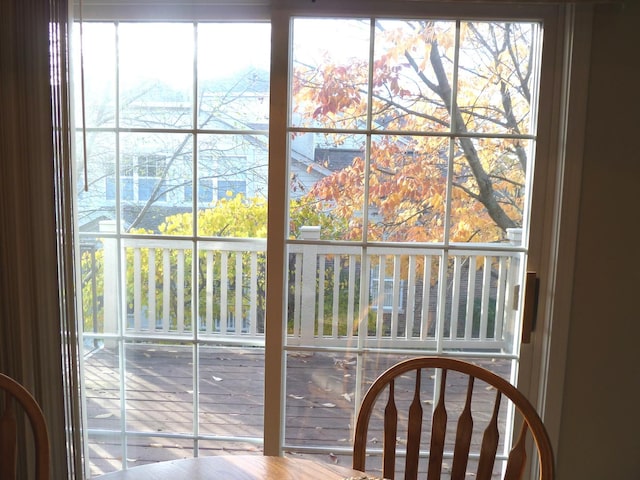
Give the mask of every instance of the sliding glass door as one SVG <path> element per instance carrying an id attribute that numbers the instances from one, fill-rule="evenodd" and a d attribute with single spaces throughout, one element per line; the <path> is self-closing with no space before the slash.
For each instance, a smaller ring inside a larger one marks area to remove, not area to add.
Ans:
<path id="1" fill-rule="evenodd" d="M 522 312 L 521 286 L 527 260 L 541 62 L 542 24 L 536 21 L 401 16 L 317 17 L 291 16 L 287 162 L 289 178 L 285 324 L 285 407 L 284 449 L 314 454 L 348 463 L 351 452 L 350 437 L 342 426 L 354 424 L 360 399 L 370 382 L 391 364 L 413 355 L 451 355 L 482 364 L 516 383 L 518 374 Z M 504 410 L 502 420 L 508 436 L 511 427 L 509 413 Z"/>
<path id="2" fill-rule="evenodd" d="M 99 473 L 155 460 L 219 452 L 224 450 L 259 451 L 262 442 L 264 385 L 265 259 L 267 224 L 270 24 L 264 23 L 177 22 L 171 23 L 122 21 L 118 22 L 85 22 L 82 26 L 82 68 L 78 72 L 77 119 L 84 119 L 84 129 L 77 132 L 78 152 L 86 151 L 86 169 L 78 168 L 79 178 L 88 184 L 78 187 L 77 217 L 80 240 L 84 362 L 83 375 L 88 457 L 92 472 Z"/>
<path id="3" fill-rule="evenodd" d="M 352 427 L 360 400 L 369 383 L 389 365 L 413 355 L 453 355 L 487 366 L 515 383 L 532 367 L 520 362 L 525 271 L 537 265 L 543 239 L 536 232 L 549 166 L 535 153 L 548 142 L 548 130 L 539 130 L 540 116 L 549 113 L 554 7 L 499 10 L 470 5 L 453 8 L 406 2 L 354 2 L 348 6 L 293 5 L 277 9 L 257 4 L 245 7 L 201 6 L 189 17 L 183 10 L 88 5 L 75 31 L 77 218 L 83 334 L 83 394 L 88 465 L 93 475 L 164 459 L 221 454 L 298 454 L 350 465 Z M 501 419 L 508 438 L 511 418 L 506 410 Z"/>

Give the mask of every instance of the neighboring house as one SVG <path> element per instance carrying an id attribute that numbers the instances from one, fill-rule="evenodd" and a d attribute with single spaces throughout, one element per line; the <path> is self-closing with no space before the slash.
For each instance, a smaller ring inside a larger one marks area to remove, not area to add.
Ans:
<path id="1" fill-rule="evenodd" d="M 199 128 L 197 154 L 197 195 L 193 180 L 193 145 L 188 128 L 182 133 L 174 125 L 181 125 L 192 116 L 190 103 L 168 89 L 154 95 L 163 99 L 150 102 L 143 99 L 130 102 L 122 111 L 120 124 L 150 131 L 149 133 L 122 131 L 119 137 L 119 179 L 116 175 L 116 148 L 112 136 L 97 134 L 87 136 L 88 166 L 90 185 L 89 191 L 79 190 L 79 226 L 81 231 L 98 231 L 100 221 L 116 219 L 117 187 L 120 191 L 121 217 L 125 228 L 133 227 L 154 230 L 168 216 L 191 211 L 196 194 L 198 208 L 207 208 L 222 199 L 241 194 L 246 197 L 266 197 L 268 162 L 268 91 L 264 88 L 249 91 L 245 88 L 234 97 L 238 85 L 230 86 L 223 82 L 215 85 L 206 85 L 198 115 Z M 324 144 L 322 136 L 309 133 L 293 136 L 290 163 L 290 193 L 293 198 L 302 196 L 319 180 L 350 165 L 355 157 L 364 155 L 360 149 L 340 148 Z M 262 87 L 269 85 L 264 81 L 255 83 Z M 108 127 L 104 131 L 114 131 Z"/>

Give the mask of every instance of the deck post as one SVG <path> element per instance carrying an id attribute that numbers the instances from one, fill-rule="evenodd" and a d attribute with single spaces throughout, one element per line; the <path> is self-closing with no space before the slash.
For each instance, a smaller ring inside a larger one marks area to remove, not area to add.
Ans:
<path id="1" fill-rule="evenodd" d="M 318 248 L 316 243 L 310 243 L 303 246 L 302 281 L 301 290 L 300 335 L 303 340 L 312 341 L 314 334 L 314 330 L 316 306 L 317 260 L 317 252 Z M 303 226 L 300 230 L 300 234 L 299 238 L 302 240 L 320 240 L 321 226 Z"/>
<path id="2" fill-rule="evenodd" d="M 103 332 L 109 334 L 114 334 L 118 333 L 118 284 L 117 239 L 112 236 L 106 236 L 102 238 L 104 258 L 103 273 L 104 277 L 103 306 L 104 321 L 103 322 Z M 116 222 L 111 220 L 100 221 L 99 228 L 101 233 L 116 233 Z M 109 341 L 105 339 L 105 346 Z"/>
<path id="3" fill-rule="evenodd" d="M 517 342 L 515 329 L 517 324 L 516 317 L 521 310 L 520 302 L 523 277 L 521 272 L 520 257 L 520 253 L 514 253 L 511 259 L 507 283 L 505 309 L 505 320 L 503 330 L 504 345 L 511 351 L 514 351 L 515 342 Z M 522 228 L 511 228 L 507 230 L 507 238 L 512 245 L 518 246 L 522 246 Z"/>

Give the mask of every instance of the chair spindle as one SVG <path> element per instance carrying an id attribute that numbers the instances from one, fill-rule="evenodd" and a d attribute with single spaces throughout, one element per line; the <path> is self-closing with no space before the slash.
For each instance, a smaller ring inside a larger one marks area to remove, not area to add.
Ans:
<path id="1" fill-rule="evenodd" d="M 395 393 L 394 386 L 395 382 L 392 380 L 389 385 L 389 395 L 387 403 L 385 407 L 384 416 L 383 460 L 383 477 L 392 480 L 395 478 L 396 445 L 397 433 L 397 410 L 395 402 Z"/>
<path id="2" fill-rule="evenodd" d="M 477 474 L 477 480 L 490 480 L 491 478 L 497 450 L 499 438 L 498 423 L 498 416 L 501 398 L 501 391 L 497 390 L 495 403 L 492 416 L 484 432 L 481 448 Z"/>
<path id="3" fill-rule="evenodd" d="M 434 410 L 432 421 L 432 429 L 430 449 L 429 464 L 427 480 L 439 480 L 441 476 L 442 463 L 447 423 L 447 413 L 445 403 L 445 397 L 447 370 L 443 368 L 441 372 L 441 376 L 439 388 L 439 397 L 437 405 Z"/>
<path id="4" fill-rule="evenodd" d="M 504 480 L 518 480 L 522 478 L 524 471 L 527 458 L 526 451 L 526 436 L 528 428 L 527 424 L 524 420 L 516 442 L 509 454 Z"/>
<path id="5" fill-rule="evenodd" d="M 455 445 L 451 476 L 452 479 L 461 479 L 465 478 L 468 461 L 473 428 L 473 419 L 471 409 L 471 404 L 473 393 L 474 377 L 469 375 L 466 398 L 464 407 L 458 421 Z"/>
<path id="6" fill-rule="evenodd" d="M 423 410 L 420 397 L 421 383 L 421 369 L 416 369 L 416 378 L 413 399 L 409 409 L 407 433 L 407 450 L 405 462 L 405 480 L 416 480 L 418 471 L 419 456 L 421 432 L 422 428 Z"/>

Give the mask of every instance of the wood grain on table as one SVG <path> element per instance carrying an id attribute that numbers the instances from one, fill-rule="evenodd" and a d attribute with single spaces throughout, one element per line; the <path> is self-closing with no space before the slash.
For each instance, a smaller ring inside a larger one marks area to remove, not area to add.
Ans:
<path id="1" fill-rule="evenodd" d="M 305 459 L 286 457 L 230 455 L 226 456 L 211 456 L 180 460 L 162 462 L 140 466 L 123 471 L 107 474 L 97 477 L 101 480 L 217 480 L 341 480 L 352 477 L 359 479 L 367 477 L 361 472 L 347 467 Z"/>

